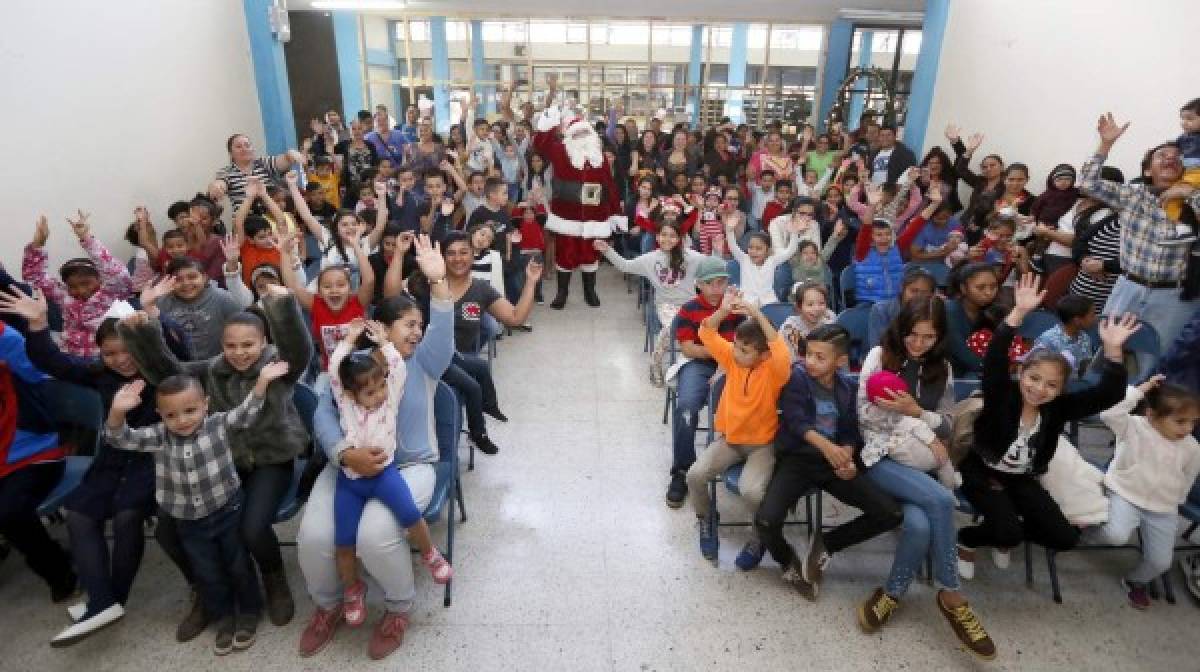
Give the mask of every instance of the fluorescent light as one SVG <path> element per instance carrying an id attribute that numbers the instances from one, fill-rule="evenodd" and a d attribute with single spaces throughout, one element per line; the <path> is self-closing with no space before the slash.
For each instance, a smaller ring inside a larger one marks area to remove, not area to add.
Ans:
<path id="1" fill-rule="evenodd" d="M 380 10 L 397 10 L 404 9 L 407 3 L 403 0 L 313 0 L 312 5 L 313 9 L 334 10 L 361 10 L 365 11 Z"/>
<path id="2" fill-rule="evenodd" d="M 863 9 L 841 9 L 838 13 L 838 17 L 849 20 L 918 23 L 923 21 L 924 14 L 920 12 L 909 12 Z"/>

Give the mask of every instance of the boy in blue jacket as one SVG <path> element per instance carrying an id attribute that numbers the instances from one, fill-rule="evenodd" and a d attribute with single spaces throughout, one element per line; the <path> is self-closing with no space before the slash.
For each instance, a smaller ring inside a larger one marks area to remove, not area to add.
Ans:
<path id="1" fill-rule="evenodd" d="M 783 421 L 776 439 L 776 467 L 754 521 L 759 538 L 783 569 L 783 579 L 809 600 L 816 600 L 822 576 L 833 554 L 898 526 L 903 518 L 898 503 L 863 477 L 859 453 L 863 445 L 856 410 L 856 384 L 838 371 L 847 364 L 850 334 L 838 324 L 820 326 L 808 335 L 804 364 L 794 366 L 780 399 Z M 863 513 L 823 535 L 818 520 L 805 557 L 799 556 L 783 536 L 783 522 L 796 501 L 816 486 Z"/>

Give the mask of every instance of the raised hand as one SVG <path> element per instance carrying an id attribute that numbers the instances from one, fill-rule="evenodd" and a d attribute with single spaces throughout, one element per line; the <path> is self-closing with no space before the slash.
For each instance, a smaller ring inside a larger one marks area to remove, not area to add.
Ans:
<path id="1" fill-rule="evenodd" d="M 951 123 L 946 126 L 945 131 L 945 136 L 952 144 L 960 140 L 961 135 L 960 132 L 960 128 L 956 125 Z"/>
<path id="2" fill-rule="evenodd" d="M 1122 354 L 1122 347 L 1131 335 L 1140 329 L 1140 324 L 1134 314 L 1126 313 L 1118 318 L 1107 317 L 1100 321 L 1099 334 L 1104 347 L 1106 357 L 1113 360 L 1120 361 Z"/>
<path id="3" fill-rule="evenodd" d="M 839 217 L 835 222 L 831 235 L 839 239 L 844 237 L 847 234 L 848 230 L 846 226 Z"/>
<path id="4" fill-rule="evenodd" d="M 449 216 L 453 215 L 455 208 L 455 204 L 452 200 L 448 199 L 443 199 L 441 206 L 441 212 L 443 216 Z"/>
<path id="5" fill-rule="evenodd" d="M 1014 293 L 1014 306 L 1011 312 L 1021 319 L 1030 312 L 1036 310 L 1041 303 L 1046 293 L 1045 289 L 1039 292 L 1039 279 L 1034 273 L 1025 273 L 1019 280 Z"/>
<path id="6" fill-rule="evenodd" d="M 298 189 L 299 185 L 299 175 L 294 171 L 287 171 L 285 174 L 285 180 L 289 189 L 290 190 L 294 188 Z"/>
<path id="7" fill-rule="evenodd" d="M 285 286 L 277 284 L 267 284 L 265 291 L 266 295 L 274 297 L 285 297 L 290 294 L 290 290 Z"/>
<path id="8" fill-rule="evenodd" d="M 527 282 L 534 283 L 538 282 L 543 276 L 545 269 L 544 263 L 538 260 L 531 259 L 526 266 L 526 276 Z"/>
<path id="9" fill-rule="evenodd" d="M 984 135 L 981 133 L 975 133 L 968 138 L 966 145 L 968 153 L 972 153 L 978 149 L 982 144 L 984 140 Z"/>
<path id="10" fill-rule="evenodd" d="M 387 182 L 377 181 L 374 184 L 374 192 L 377 198 L 380 199 L 377 203 L 377 208 L 382 203 L 386 203 L 387 191 Z"/>
<path id="11" fill-rule="evenodd" d="M 915 181 L 920 175 L 921 169 L 917 166 L 913 166 L 908 168 L 905 174 L 908 182 L 911 183 Z"/>
<path id="12" fill-rule="evenodd" d="M 387 336 L 387 330 L 381 322 L 374 320 L 366 322 L 365 332 L 369 340 L 377 346 L 382 346 L 388 341 Z"/>
<path id="13" fill-rule="evenodd" d="M 353 318 L 347 325 L 343 340 L 353 345 L 359 339 L 366 329 L 368 321 L 364 318 Z"/>
<path id="14" fill-rule="evenodd" d="M 141 402 L 141 394 L 145 388 L 146 384 L 144 380 L 139 379 L 121 386 L 113 398 L 111 405 L 111 410 L 124 414 L 138 407 Z"/>
<path id="15" fill-rule="evenodd" d="M 0 290 L 0 313 L 16 315 L 25 319 L 31 323 L 39 323 L 45 320 L 48 313 L 48 306 L 46 298 L 37 288 L 33 288 L 31 294 L 27 294 L 18 286 L 14 284 L 6 291 Z"/>
<path id="16" fill-rule="evenodd" d="M 138 205 L 134 210 L 135 221 L 139 226 L 148 225 L 150 224 L 150 219 L 148 209 L 143 205 Z"/>
<path id="17" fill-rule="evenodd" d="M 593 248 L 597 251 L 603 253 L 609 249 L 609 244 L 605 240 L 601 239 L 594 239 L 593 242 Z"/>
<path id="18" fill-rule="evenodd" d="M 48 239 L 50 232 L 48 221 L 44 214 L 38 217 L 35 226 L 35 232 L 31 244 L 35 247 L 43 247 Z"/>
<path id="19" fill-rule="evenodd" d="M 86 213 L 81 210 L 77 210 L 77 217 L 73 220 L 69 217 L 65 219 L 71 227 L 78 238 L 82 241 L 90 236 L 90 225 L 88 221 L 91 213 Z"/>
<path id="20" fill-rule="evenodd" d="M 412 231 L 405 231 L 396 236 L 396 254 L 404 255 L 413 247 L 415 235 Z"/>
<path id="21" fill-rule="evenodd" d="M 235 264 L 240 260 L 241 242 L 237 234 L 231 233 L 218 238 L 222 250 L 227 264 Z"/>
<path id="22" fill-rule="evenodd" d="M 1081 262 L 1081 269 L 1086 273 L 1093 276 L 1100 277 L 1104 276 L 1104 266 L 1103 261 L 1097 258 L 1088 256 L 1090 257 L 1084 257 Z"/>
<path id="23" fill-rule="evenodd" d="M 171 293 L 174 289 L 176 284 L 176 280 L 174 275 L 166 274 L 157 282 L 144 288 L 140 296 L 140 301 L 143 306 L 151 305 L 158 299 Z"/>
<path id="24" fill-rule="evenodd" d="M 136 329 L 149 324 L 150 319 L 148 315 L 145 311 L 135 311 L 120 320 L 120 324 L 124 325 L 132 329 Z"/>
<path id="25" fill-rule="evenodd" d="M 247 180 L 245 191 L 247 199 L 260 198 L 265 197 L 266 193 L 265 185 L 260 178 L 251 175 Z"/>
<path id="26" fill-rule="evenodd" d="M 259 379 L 260 385 L 263 381 L 267 384 L 287 374 L 290 367 L 287 361 L 281 360 L 275 360 L 263 366 L 260 370 L 258 381 Z"/>
<path id="27" fill-rule="evenodd" d="M 432 282 L 440 281 L 446 276 L 445 262 L 440 250 L 440 243 L 431 243 L 428 235 L 423 234 L 416 238 L 414 242 L 416 253 L 416 262 L 423 275 Z"/>
<path id="28" fill-rule="evenodd" d="M 1131 122 L 1127 122 L 1123 125 L 1118 124 L 1110 112 L 1099 117 L 1097 124 L 1097 131 L 1100 137 L 1103 146 L 1110 147 L 1115 143 L 1128 128 Z"/>
<path id="29" fill-rule="evenodd" d="M 1142 383 L 1135 387 L 1144 395 L 1164 382 L 1166 377 L 1164 374 L 1155 374 Z"/>

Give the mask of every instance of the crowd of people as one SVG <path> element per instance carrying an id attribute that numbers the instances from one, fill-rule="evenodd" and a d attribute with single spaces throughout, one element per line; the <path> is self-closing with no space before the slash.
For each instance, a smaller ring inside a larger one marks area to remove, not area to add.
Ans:
<path id="1" fill-rule="evenodd" d="M 1035 197 L 1027 166 L 990 154 L 971 168 L 984 136 L 945 130 L 954 157 L 935 146 L 919 161 L 890 125 L 867 118 L 853 132 L 837 122 L 824 134 L 808 125 L 788 144 L 777 121 L 758 131 L 726 120 L 704 130 L 625 118 L 620 105 L 590 121 L 560 96 L 552 76 L 543 108 L 512 109 L 512 90 L 502 92 L 495 121 L 468 112 L 444 137 L 412 106 L 396 126 L 383 105 L 345 121 L 336 110 L 313 122 L 301 148 L 261 157 L 245 134 L 228 138 L 229 163 L 194 197 L 171 204 L 161 233 L 146 207 L 136 207 L 126 237 L 136 252 L 122 263 L 94 236 L 85 211 L 67 220 L 85 255 L 48 271 L 49 221 L 38 218 L 17 279 L 0 272 L 0 399 L 0 534 L 49 586 L 54 603 L 87 593 L 50 644 L 66 647 L 122 619 L 143 552 L 142 524 L 155 517 L 155 537 L 192 591 L 191 606 L 175 635 L 187 642 L 214 624 L 217 655 L 252 647 L 263 613 L 275 626 L 291 622 L 296 608 L 272 524 L 296 476 L 295 461 L 316 445 L 300 488 L 299 564 L 314 607 L 298 644 L 300 656 L 315 655 L 331 642 L 340 623 L 359 626 L 366 619 L 364 572 L 383 589 L 385 609 L 367 649 L 378 660 L 401 646 L 415 594 L 410 542 L 435 583 L 454 575 L 421 518 L 434 486 L 433 396 L 438 379 L 453 387 L 465 409 L 468 440 L 488 456 L 500 451 L 486 430 L 489 419 L 507 423 L 484 351 L 490 341 L 531 329 L 546 267 L 556 270 L 552 309 L 566 309 L 574 269 L 581 270 L 584 304 L 600 306 L 596 280 L 601 256 L 619 271 L 644 278 L 658 329 L 649 362 L 650 382 L 673 389 L 669 507 L 692 504 L 703 557 L 717 559 L 717 517 L 705 484 L 743 461 L 738 492 L 754 512 L 753 534 L 735 564 L 751 572 L 769 551 L 787 585 L 814 601 L 836 554 L 898 526 L 900 541 L 887 579 L 856 610 L 864 632 L 885 626 L 927 557 L 931 557 L 937 604 L 965 648 L 988 660 L 997 648 L 963 594 L 980 548 L 1005 568 L 1009 550 L 1027 540 L 1062 552 L 1090 540 L 1121 544 L 1140 528 L 1142 560 L 1122 581 L 1133 607 L 1150 607 L 1147 585 L 1171 566 L 1177 514 L 1200 470 L 1200 259 L 1195 215 L 1200 209 L 1200 99 L 1181 108 L 1183 136 L 1148 150 L 1135 180 L 1104 162 L 1125 129 L 1108 114 L 1098 120 L 1099 147 L 1078 166 L 1058 164 Z M 96 390 L 106 411 L 100 452 L 65 504 L 69 553 L 49 535 L 36 509 L 63 476 L 65 450 L 47 397 L 50 377 Z M 1103 510 L 1085 521 L 1044 482 L 1056 463 L 1078 456 L 1063 435 L 1065 425 L 1097 414 L 1116 434 L 1115 455 L 1094 495 Z M 817 488 L 861 512 L 830 530 L 815 526 L 800 551 L 782 533 L 790 509 Z M 1161 376 L 1123 346 L 1142 329 L 1153 330 L 1164 354 Z M 713 385 L 721 385 L 712 442 L 697 454 L 696 429 Z M 1055 310 L 1059 324 L 1028 343 L 1018 335 L 1030 314 Z M 310 386 L 319 400 L 313 418 L 300 418 L 295 387 Z M 839 325 L 838 310 L 870 313 L 860 334 Z M 955 382 L 977 380 L 982 404 L 958 401 Z M 978 515 L 976 524 L 956 528 L 957 491 Z M 771 304 L 792 305 L 786 320 L 767 317 Z M 1186 559 L 1190 581 L 1200 581 L 1200 560 Z"/>

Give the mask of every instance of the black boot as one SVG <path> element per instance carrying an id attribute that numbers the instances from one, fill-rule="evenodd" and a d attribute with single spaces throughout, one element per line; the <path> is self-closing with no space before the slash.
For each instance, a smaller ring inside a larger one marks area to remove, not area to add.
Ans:
<path id="1" fill-rule="evenodd" d="M 597 272 L 593 271 L 591 272 L 582 272 L 582 279 L 585 301 L 589 306 L 596 307 L 600 306 L 600 300 L 596 292 L 596 286 Z"/>
<path id="2" fill-rule="evenodd" d="M 558 310 L 562 310 L 565 306 L 568 296 L 570 282 L 572 274 L 570 271 L 560 271 L 557 271 L 557 292 L 555 297 L 550 304 L 553 309 Z"/>
<path id="3" fill-rule="evenodd" d="M 282 626 L 290 622 L 294 614 L 294 603 L 285 573 L 282 567 L 277 572 L 263 572 L 262 577 L 265 593 L 266 610 L 270 621 L 277 626 Z"/>

